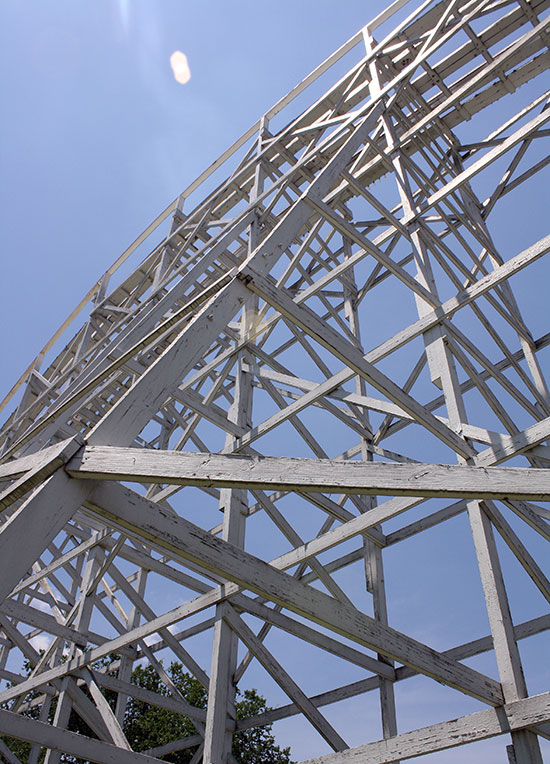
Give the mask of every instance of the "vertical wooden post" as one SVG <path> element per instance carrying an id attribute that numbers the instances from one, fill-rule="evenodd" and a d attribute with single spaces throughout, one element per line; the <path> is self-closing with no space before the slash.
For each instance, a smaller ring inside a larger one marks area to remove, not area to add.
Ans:
<path id="1" fill-rule="evenodd" d="M 382 548 L 363 536 L 363 546 L 366 588 L 372 594 L 374 617 L 382 623 L 388 626 L 388 617 L 382 555 Z M 397 734 L 397 720 L 393 682 L 380 676 L 379 681 L 380 704 L 383 738 L 390 738 Z M 345 315 L 358 348 L 364 353 L 361 340 L 360 325 L 356 306 L 357 290 L 353 267 L 348 272 L 349 287 L 344 287 Z M 373 461 L 373 452 L 368 447 L 373 441 L 368 412 L 363 410 L 361 420 L 370 436 L 361 438 L 361 457 L 363 461 Z M 375 496 L 362 496 L 360 501 L 366 512 L 378 505 Z M 365 380 L 357 374 L 355 378 L 355 388 L 358 395 L 367 396 Z M 351 254 L 351 246 L 349 240 L 343 237 L 344 255 L 347 259 Z M 385 657 L 378 654 L 377 658 L 393 666 L 395 665 Z"/>
<path id="2" fill-rule="evenodd" d="M 468 510 L 493 640 L 493 645 L 503 690 L 505 701 L 510 702 L 524 698 L 528 696 L 521 660 L 516 640 L 505 587 L 491 522 L 483 510 L 479 501 L 469 501 Z M 517 764 L 543 764 L 537 736 L 531 731 L 512 731 L 513 750 Z"/>
<path id="3" fill-rule="evenodd" d="M 238 638 L 224 619 L 224 603 L 216 608 L 207 714 L 204 744 L 203 761 L 212 764 L 227 764 L 231 751 L 232 737 L 235 726 L 235 694 L 234 675 L 237 663 Z M 244 548 L 246 517 L 248 508 L 247 491 L 239 489 L 222 489 L 220 493 L 220 508 L 224 514 L 222 537 L 239 548 Z M 229 420 L 249 429 L 252 425 L 253 389 L 251 375 L 245 368 L 246 354 L 242 351 L 238 357 L 235 370 L 234 400 L 228 415 Z M 249 337 L 257 314 L 258 298 L 253 293 L 243 307 L 241 319 L 240 337 L 244 340 Z M 263 172 L 261 159 L 257 161 L 254 185 L 251 192 L 251 202 L 258 197 L 263 187 Z M 259 223 L 257 218 L 249 226 L 248 255 L 252 253 L 259 243 Z M 257 155 L 261 154 L 263 137 L 268 124 L 264 117 L 260 124 L 257 145 Z M 235 439 L 229 433 L 226 438 L 226 447 L 231 447 Z"/>

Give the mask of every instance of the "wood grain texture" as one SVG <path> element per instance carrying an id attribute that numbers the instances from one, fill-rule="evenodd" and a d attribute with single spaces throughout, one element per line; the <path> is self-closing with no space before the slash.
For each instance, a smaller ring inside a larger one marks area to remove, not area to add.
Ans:
<path id="1" fill-rule="evenodd" d="M 397 759 L 408 759 L 416 756 L 435 752 L 459 745 L 463 745 L 534 725 L 550 720 L 550 692 L 515 702 L 494 710 L 486 710 L 396 736 L 390 740 L 381 741 L 354 748 L 344 752 L 305 760 L 301 764 L 389 764 Z"/>
<path id="2" fill-rule="evenodd" d="M 550 497 L 550 469 L 509 468 L 422 464 L 404 464 L 373 462 L 338 461 L 281 457 L 261 457 L 242 455 L 204 454 L 109 447 L 87 446 L 82 453 L 71 459 L 66 468 L 69 475 L 80 478 L 121 480 L 201 486 L 245 487 L 278 490 L 391 495 L 400 496 L 500 498 L 549 501 Z"/>

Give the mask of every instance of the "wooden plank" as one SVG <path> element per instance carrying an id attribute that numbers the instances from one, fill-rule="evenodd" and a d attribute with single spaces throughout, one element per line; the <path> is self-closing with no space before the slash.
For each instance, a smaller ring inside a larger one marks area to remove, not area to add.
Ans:
<path id="1" fill-rule="evenodd" d="M 89 670 L 84 669 L 82 673 L 88 686 L 88 689 L 105 725 L 114 744 L 124 750 L 131 751 L 131 747 L 111 707 L 92 674 Z"/>
<path id="2" fill-rule="evenodd" d="M 524 453 L 534 446 L 539 444 L 550 437 L 550 417 L 548 417 L 513 435 L 505 436 L 500 443 L 484 450 L 474 457 L 473 462 L 475 465 L 480 466 L 499 463 L 519 454 Z"/>
<path id="3" fill-rule="evenodd" d="M 62 529 L 92 490 L 92 485 L 88 486 L 82 481 L 74 481 L 62 470 L 58 469 L 41 487 L 37 489 L 0 529 L 0 604 L 6 598 L 14 587 L 27 573 L 43 551 Z"/>
<path id="4" fill-rule="evenodd" d="M 4 741 L 0 739 L 0 754 L 7 763 L 8 764 L 22 764 L 21 760 L 10 750 Z"/>
<path id="5" fill-rule="evenodd" d="M 5 509 L 30 490 L 41 483 L 69 460 L 82 446 L 84 441 L 79 435 L 69 439 L 26 457 L 0 465 L 0 480 L 5 479 L 16 478 L 0 495 L 0 510 Z"/>
<path id="6" fill-rule="evenodd" d="M 527 697 L 527 690 L 515 637 L 510 610 L 491 523 L 482 508 L 480 502 L 473 501 L 468 503 L 468 511 L 487 609 L 498 667 L 505 700 L 513 701 Z"/>
<path id="7" fill-rule="evenodd" d="M 248 597 L 242 594 L 232 596 L 230 602 L 234 607 L 254 615 L 288 633 L 367 670 L 375 673 L 391 681 L 395 681 L 395 670 L 388 663 L 380 661 L 361 651 L 350 647 L 338 639 L 332 638 L 315 628 L 310 627 L 282 613 L 277 609 L 262 604 L 255 598 Z"/>
<path id="8" fill-rule="evenodd" d="M 63 457 L 70 452 L 71 448 L 70 444 L 74 442 L 78 444 L 77 448 L 84 444 L 84 440 L 77 436 L 75 437 L 50 446 L 41 450 L 10 461 L 5 461 L 0 464 L 0 482 L 18 478 L 29 472 L 34 471 L 41 466 L 58 460 L 57 466 L 59 466 L 68 460 L 69 456 L 63 461 Z"/>
<path id="9" fill-rule="evenodd" d="M 493 640 L 493 645 L 505 700 L 510 702 L 526 698 L 528 694 L 519 651 L 517 644 L 505 586 L 491 523 L 480 502 L 471 500 L 468 505 L 469 516 Z M 537 737 L 527 730 L 512 731 L 513 748 L 517 764 L 543 764 Z"/>
<path id="10" fill-rule="evenodd" d="M 235 487 L 289 491 L 459 498 L 463 497 L 550 501 L 550 469 L 506 467 L 472 467 L 464 465 L 344 461 L 283 457 L 269 457 L 235 454 L 219 454 L 167 451 L 99 446 L 88 446 L 71 460 L 65 469 L 71 477 L 175 484 L 213 487 Z"/>
<path id="11" fill-rule="evenodd" d="M 341 753 L 327 755 L 305 760 L 300 764 L 388 764 L 398 759 L 406 759 L 485 739 L 516 730 L 523 729 L 550 720 L 550 692 L 510 703 L 498 709 L 489 709 L 398 735 L 393 738 L 356 747 Z"/>
<path id="12" fill-rule="evenodd" d="M 420 497 L 396 497 L 374 507 L 368 511 L 343 523 L 332 530 L 320 535 L 272 560 L 270 564 L 279 569 L 284 570 L 307 560 L 312 556 L 317 555 L 359 534 L 367 533 L 382 522 L 392 518 L 415 506 L 424 500 Z"/>

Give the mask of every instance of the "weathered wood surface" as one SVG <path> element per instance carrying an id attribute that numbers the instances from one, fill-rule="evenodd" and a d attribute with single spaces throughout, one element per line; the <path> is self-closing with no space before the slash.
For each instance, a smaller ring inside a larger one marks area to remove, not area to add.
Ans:
<path id="1" fill-rule="evenodd" d="M 25 740 L 58 751 L 72 754 L 75 756 L 101 764 L 157 764 L 162 760 L 146 755 L 124 750 L 123 748 L 56 727 L 0 708 L 0 732 L 21 740 Z"/>
<path id="2" fill-rule="evenodd" d="M 54 464 L 53 469 L 55 470 L 69 459 L 77 449 L 85 443 L 82 438 L 75 437 L 17 459 L 0 463 L 0 482 L 17 478 L 46 464 Z"/>
<path id="3" fill-rule="evenodd" d="M 17 684 L 0 692 L 0 701 L 15 701 L 12 710 L 38 709 L 45 720 L 56 697 L 55 731 L 27 725 L 23 735 L 34 742 L 28 764 L 37 764 L 44 733 L 52 743 L 45 764 L 53 764 L 76 743 L 63 729 L 73 706 L 100 738 L 118 744 L 86 750 L 85 759 L 104 761 L 144 760 L 130 753 L 121 726 L 128 696 L 191 715 L 200 734 L 154 749 L 155 757 L 203 743 L 205 764 L 226 764 L 230 748 L 234 687 L 256 656 L 291 701 L 258 717 L 264 724 L 301 712 L 335 749 L 345 748 L 344 733 L 319 708 L 377 690 L 384 741 L 335 755 L 327 761 L 396 761 L 494 734 L 492 710 L 398 737 L 393 684 L 419 672 L 497 707 L 526 694 L 517 639 L 548 629 L 547 616 L 514 627 L 493 534 L 494 527 L 543 596 L 550 597 L 550 584 L 522 532 L 523 522 L 549 541 L 548 509 L 533 503 L 549 499 L 550 394 L 541 365 L 550 335 L 534 338 L 510 287 L 514 276 L 550 251 L 549 235 L 532 245 L 527 224 L 522 228 L 524 252 L 499 251 L 487 222 L 499 200 L 550 164 L 539 148 L 548 137 L 547 92 L 535 93 L 531 102 L 503 123 L 472 117 L 550 66 L 548 0 L 493 2 L 423 3 L 377 42 L 371 31 L 406 4 L 397 0 L 287 95 L 177 199 L 93 287 L 90 318 L 44 370 L 39 356 L 31 366 L 18 408 L 0 430 L 2 506 L 7 507 L 37 488 L 0 528 L 1 594 L 10 597 L 0 607 L 0 677 Z M 389 627 L 382 560 L 387 546 L 448 521 L 468 507 L 492 634 L 440 653 Z M 271 629 L 284 631 L 372 674 L 310 696 L 283 667 Z M 272 133 L 267 121 L 348 52 L 359 60 L 313 104 Z M 208 712 L 188 709 L 156 657 L 166 648 L 210 686 Z M 536 735 L 549 733 L 533 704 L 522 722 L 509 704 L 515 762 L 539 764 Z M 173 212 L 169 233 L 111 290 L 108 282 L 119 266 Z M 175 695 L 154 697 L 129 682 L 134 660 L 147 660 Z M 209 533 L 177 517 L 201 496 L 224 512 Z M 277 557 L 251 534 L 243 551 L 247 519 L 257 513 L 290 550 Z M 180 605 L 159 615 L 149 572 L 180 588 Z M 184 213 L 182 201 L 233 154 L 229 175 Z M 311 460 L 256 457 L 272 434 L 294 437 L 287 453 L 313 455 Z M 493 647 L 503 686 L 460 662 Z M 187 652 L 184 640 L 212 629 L 213 662 L 200 665 Z M 89 668 L 96 660 L 116 652 L 117 679 Z M 28 678 L 5 668 L 20 653 L 38 667 Z M 379 525 L 413 508 L 408 524 L 385 536 Z M 394 296 L 403 301 L 403 318 L 384 331 Z M 42 658 L 33 645 L 35 636 L 54 640 Z M 118 694 L 114 714 L 104 702 L 101 686 Z M 116 483 L 126 480 L 144 484 L 145 498 Z M 441 509 L 418 506 L 428 497 L 449 498 Z M 372 608 L 374 619 L 359 612 L 352 604 L 358 596 Z M 78 454 L 79 438 L 55 445 L 77 431 L 89 442 Z M 56 663 L 55 653 L 66 639 L 68 661 Z M 526 468 L 495 466 L 519 455 Z M 488 199 L 478 198 L 470 181 L 477 178 Z M 90 629 L 106 618 L 108 638 Z M 306 507 L 295 524 L 289 504 Z M 453 128 L 469 120 L 465 142 Z M 256 632 L 244 620 L 249 613 L 262 624 Z M 323 553 L 355 538 L 336 556 Z M 248 650 L 238 663 L 237 637 Z M 508 508 L 518 515 L 513 528 L 506 518 Z M 34 690 L 44 694 L 29 703 L 24 696 Z M 373 183 L 384 176 L 384 195 Z M 203 488 L 180 492 L 182 484 Z"/>
<path id="4" fill-rule="evenodd" d="M 515 434 L 508 436 L 496 445 L 488 448 L 478 454 L 474 459 L 474 463 L 479 466 L 486 466 L 490 464 L 497 464 L 519 454 L 525 453 L 531 448 L 536 446 L 550 437 L 550 416 Z"/>
<path id="5" fill-rule="evenodd" d="M 0 544 L 2 559 L 2 576 L 0 576 L 0 602 L 4 601 L 14 587 L 25 575 L 47 546 L 64 527 L 90 493 L 92 486 L 86 486 L 83 481 L 74 481 L 65 474 L 63 470 L 58 469 L 41 487 L 37 489 L 0 529 Z"/>
<path id="6" fill-rule="evenodd" d="M 499 683 L 467 667 L 444 658 L 441 654 L 409 637 L 379 623 L 369 616 L 293 579 L 252 555 L 208 533 L 182 518 L 169 515 L 160 508 L 132 491 L 112 483 L 102 483 L 95 488 L 91 503 L 105 518 L 191 561 L 243 587 L 257 593 L 388 657 L 412 666 L 421 672 L 495 705 L 503 701 Z M 7 693 L 1 693 L 1 701 Z"/>
<path id="7" fill-rule="evenodd" d="M 479 467 L 444 465 L 320 460 L 299 458 L 209 454 L 110 447 L 87 446 L 84 450 L 70 460 L 65 469 L 71 477 L 177 484 L 211 487 L 215 486 L 322 492 L 437 497 L 502 498 L 549 501 L 550 497 L 550 469 Z"/>
<path id="8" fill-rule="evenodd" d="M 392 739 L 380 741 L 353 748 L 344 752 L 305 760 L 300 764 L 388 764 L 398 759 L 406 759 L 485 739 L 516 730 L 520 730 L 550 720 L 550 692 L 536 696 L 511 703 L 497 709 L 489 709 L 452 720 L 398 735 Z"/>
<path id="9" fill-rule="evenodd" d="M 231 627 L 244 643 L 254 654 L 257 659 L 290 698 L 319 733 L 334 750 L 340 751 L 349 747 L 346 743 L 281 665 L 266 648 L 250 628 L 237 614 L 230 605 L 226 604 L 223 608 L 224 618 Z"/>
<path id="10" fill-rule="evenodd" d="M 0 481 L 15 479 L 7 488 L 0 492 L 0 510 L 5 509 L 34 487 L 39 485 L 70 459 L 83 445 L 83 439 L 77 436 L 25 457 L 0 465 Z"/>

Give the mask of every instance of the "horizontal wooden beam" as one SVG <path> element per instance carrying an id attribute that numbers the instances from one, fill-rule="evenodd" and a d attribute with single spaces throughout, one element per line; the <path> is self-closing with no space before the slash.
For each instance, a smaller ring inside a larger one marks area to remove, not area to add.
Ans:
<path id="1" fill-rule="evenodd" d="M 435 497 L 483 498 L 550 501 L 550 469 L 490 467 L 474 467 L 458 465 L 424 464 L 319 460 L 315 459 L 184 452 L 102 446 L 88 446 L 69 461 L 66 470 L 70 476 L 78 478 L 135 481 L 143 483 L 164 483 L 205 487 L 228 487 L 290 491 Z"/>
<path id="2" fill-rule="evenodd" d="M 397 760 L 404 760 L 477 741 L 529 727 L 550 720 L 550 693 L 545 693 L 540 695 L 517 701 L 496 709 L 489 709 L 398 735 L 391 738 L 356 747 L 345 751 L 309 759 L 300 764 L 388 764 Z"/>

